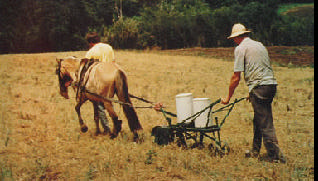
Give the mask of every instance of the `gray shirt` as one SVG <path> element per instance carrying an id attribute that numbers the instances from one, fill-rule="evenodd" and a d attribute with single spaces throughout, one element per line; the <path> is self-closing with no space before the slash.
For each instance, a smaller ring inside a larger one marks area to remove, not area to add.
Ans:
<path id="1" fill-rule="evenodd" d="M 273 70 L 270 64 L 270 60 L 267 49 L 263 45 L 262 43 L 253 40 L 247 37 L 235 48 L 234 54 L 235 58 L 234 63 L 234 72 L 244 72 L 244 78 L 249 88 L 249 93 L 256 85 L 277 85 L 277 82 L 274 76 Z"/>

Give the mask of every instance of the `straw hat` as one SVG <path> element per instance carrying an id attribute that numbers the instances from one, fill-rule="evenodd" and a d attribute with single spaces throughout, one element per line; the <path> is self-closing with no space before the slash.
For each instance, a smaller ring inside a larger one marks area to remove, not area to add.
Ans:
<path id="1" fill-rule="evenodd" d="M 233 38 L 246 33 L 250 33 L 252 31 L 247 30 L 244 25 L 243 25 L 239 23 L 235 24 L 234 24 L 232 29 L 232 33 L 231 34 L 228 38 L 229 39 Z"/>

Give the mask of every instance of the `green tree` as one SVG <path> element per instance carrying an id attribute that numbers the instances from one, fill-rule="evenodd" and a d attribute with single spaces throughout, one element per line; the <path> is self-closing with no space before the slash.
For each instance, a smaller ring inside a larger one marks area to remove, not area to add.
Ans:
<path id="1" fill-rule="evenodd" d="M 205 2 L 207 2 L 213 11 L 214 10 L 222 7 L 226 7 L 224 6 L 228 7 L 239 4 L 239 1 L 237 0 L 205 0 Z"/>
<path id="2" fill-rule="evenodd" d="M 309 17 L 301 18 L 290 16 L 283 16 L 280 21 L 276 21 L 273 25 L 272 29 L 273 33 L 272 37 L 274 45 L 283 45 L 287 46 L 292 45 L 307 45 L 314 46 L 314 17 Z"/>
<path id="3" fill-rule="evenodd" d="M 32 48 L 32 44 L 28 43 L 32 43 L 37 42 L 36 33 L 39 29 L 35 26 L 39 21 L 38 17 L 39 13 L 34 10 L 38 8 L 38 3 L 35 1 L 27 0 L 23 1 L 19 0 L 15 0 L 9 1 L 1 0 L 0 3 L 1 30 L 0 29 L 1 49 L 1 53 L 18 52 L 22 51 L 28 47 Z"/>
<path id="4" fill-rule="evenodd" d="M 112 0 L 58 0 L 54 1 L 44 0 L 13 0 L 9 1 L 1 0 L 1 22 L 3 26 L 0 34 L 1 46 L 1 52 L 36 52 L 55 51 L 78 50 L 85 49 L 86 47 L 85 35 L 88 30 L 93 30 L 102 31 L 104 26 L 112 24 L 114 1 Z"/>
<path id="5" fill-rule="evenodd" d="M 232 27 L 234 23 L 240 22 L 237 18 L 238 16 L 236 11 L 235 10 L 240 6 L 234 6 L 230 7 L 224 7 L 214 10 L 212 14 L 212 22 L 213 20 L 212 26 L 214 31 L 213 36 L 211 40 L 212 41 L 211 46 L 228 46 L 232 45 L 232 41 L 227 40 L 227 37 L 230 36 Z"/>
<path id="6" fill-rule="evenodd" d="M 262 42 L 266 45 L 314 45 L 314 16 L 299 17 L 288 15 L 283 16 L 276 13 L 280 3 L 293 2 L 301 2 L 297 0 L 284 1 L 280 0 L 195 0 L 74 0 L 0 0 L 0 23 L 1 27 L 0 34 L 0 53 L 21 52 L 37 52 L 79 50 L 87 49 L 87 45 L 84 39 L 85 35 L 88 31 L 97 31 L 100 35 L 104 36 L 103 40 L 111 43 L 115 48 L 142 48 L 158 46 L 164 49 L 193 47 L 194 46 L 210 47 L 219 46 L 229 46 L 233 43 L 225 38 L 230 35 L 234 23 L 242 23 L 253 31 L 252 37 Z M 314 2 L 309 0 L 305 2 Z"/>
<path id="7" fill-rule="evenodd" d="M 114 23 L 114 25 L 109 28 L 105 28 L 104 33 L 105 37 L 104 41 L 108 42 L 110 44 L 115 48 L 124 48 L 124 49 L 128 48 L 132 49 L 137 47 L 138 35 L 138 26 L 139 22 L 133 18 L 125 17 L 123 17 Z"/>
<path id="8" fill-rule="evenodd" d="M 162 47 L 164 49 L 189 47 L 196 46 L 200 44 L 205 44 L 206 40 L 204 36 L 209 33 L 204 32 L 206 25 L 209 23 L 210 13 L 209 5 L 201 1 L 193 1 L 183 0 L 179 1 L 173 0 L 171 1 L 163 1 L 155 7 L 151 7 L 145 8 L 141 13 L 141 17 L 140 32 L 143 42 L 138 43 L 142 45 L 153 46 L 153 45 Z M 146 34 L 150 39 L 144 38 Z"/>
<path id="9" fill-rule="evenodd" d="M 271 32 L 272 23 L 279 19 L 278 18 L 277 9 L 272 7 L 274 6 L 270 4 L 266 4 L 258 2 L 251 2 L 240 8 L 235 8 L 240 11 L 238 13 L 237 11 L 238 17 L 238 21 L 239 21 L 249 28 L 252 29 L 254 38 L 258 40 L 263 42 L 264 44 L 268 45 L 272 44 L 271 36 L 272 30 Z"/>
<path id="10" fill-rule="evenodd" d="M 89 29 L 92 30 L 100 32 L 104 31 L 103 30 L 104 26 L 108 26 L 113 24 L 113 20 L 115 15 L 114 8 L 115 10 L 115 0 L 82 0 L 84 4 L 86 13 L 88 14 L 90 21 L 85 23 L 89 24 Z"/>

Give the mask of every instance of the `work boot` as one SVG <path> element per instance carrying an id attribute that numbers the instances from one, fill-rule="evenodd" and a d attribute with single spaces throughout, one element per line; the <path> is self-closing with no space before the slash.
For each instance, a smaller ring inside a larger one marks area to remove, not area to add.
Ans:
<path id="1" fill-rule="evenodd" d="M 105 127 L 104 130 L 103 135 L 107 135 L 111 134 L 110 128 L 109 127 Z"/>
<path id="2" fill-rule="evenodd" d="M 274 157 L 269 157 L 271 162 L 278 163 L 286 163 L 287 162 L 286 158 L 283 154 L 282 152 L 279 152 L 278 156 Z"/>
<path id="3" fill-rule="evenodd" d="M 246 150 L 245 153 L 245 157 L 248 158 L 257 158 L 259 156 L 259 152 L 254 150 Z"/>

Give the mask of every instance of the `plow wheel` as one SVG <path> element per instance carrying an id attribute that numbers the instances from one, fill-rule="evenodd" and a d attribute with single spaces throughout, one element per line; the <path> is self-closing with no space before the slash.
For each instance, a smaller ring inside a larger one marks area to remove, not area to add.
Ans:
<path id="1" fill-rule="evenodd" d="M 178 146 L 183 148 L 187 148 L 186 137 L 187 136 L 183 134 L 185 133 L 181 131 L 177 131 L 176 134 L 177 140 L 177 144 Z"/>
<path id="2" fill-rule="evenodd" d="M 230 151 L 230 148 L 227 143 L 223 142 L 215 142 L 210 144 L 209 144 L 208 148 L 210 152 L 213 156 L 218 156 L 223 157 L 224 155 L 228 155 Z"/>
<path id="3" fill-rule="evenodd" d="M 180 136 L 177 138 L 177 145 L 178 147 L 187 148 L 187 146 L 185 138 L 182 136 L 184 135 Z"/>

